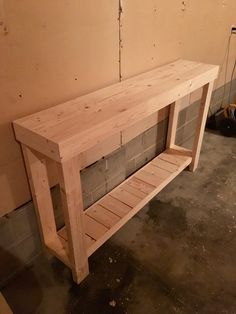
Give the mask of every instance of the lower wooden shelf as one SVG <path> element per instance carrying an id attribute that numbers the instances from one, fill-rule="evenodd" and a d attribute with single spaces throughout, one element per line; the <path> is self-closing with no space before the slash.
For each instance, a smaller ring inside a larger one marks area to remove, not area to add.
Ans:
<path id="1" fill-rule="evenodd" d="M 85 237 L 87 252 L 88 257 L 99 248 L 104 243 L 153 198 L 158 193 L 183 170 L 192 162 L 191 151 L 180 149 L 168 149 L 155 158 L 126 180 L 90 207 L 84 211 Z M 69 260 L 66 256 L 68 252 L 67 237 L 66 226 L 58 231 L 58 236 L 57 243 L 53 243 L 49 247 L 62 261 L 68 265 Z"/>

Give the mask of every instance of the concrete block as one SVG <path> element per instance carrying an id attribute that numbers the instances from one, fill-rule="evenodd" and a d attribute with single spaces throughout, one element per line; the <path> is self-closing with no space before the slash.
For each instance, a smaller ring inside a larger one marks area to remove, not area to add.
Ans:
<path id="1" fill-rule="evenodd" d="M 165 138 L 163 138 L 155 145 L 154 145 L 146 150 L 135 158 L 135 166 L 136 170 L 137 170 L 143 166 L 151 160 L 162 152 L 165 148 Z"/>
<path id="2" fill-rule="evenodd" d="M 11 247 L 15 241 L 14 233 L 12 227 L 11 222 L 11 218 L 10 220 L 7 216 L 5 217 L 1 217 L 0 220 L 0 249 L 7 249 Z"/>
<path id="3" fill-rule="evenodd" d="M 88 167 L 81 171 L 81 177 L 82 189 L 83 193 L 88 193 L 96 189 L 102 185 L 105 184 L 106 161 L 107 160 L 103 159 Z"/>
<path id="4" fill-rule="evenodd" d="M 157 135 L 157 143 L 162 142 L 160 141 L 166 140 L 167 133 L 168 127 L 168 119 L 166 119 L 162 121 L 158 124 L 157 129 L 158 127 L 157 132 L 158 132 Z"/>
<path id="5" fill-rule="evenodd" d="M 219 102 L 212 104 L 210 107 L 210 114 L 213 114 L 217 112 L 221 107 L 221 102 Z"/>
<path id="6" fill-rule="evenodd" d="M 212 99 L 213 98 L 217 101 L 219 101 L 219 99 L 223 99 L 222 98 L 224 91 L 224 86 L 222 86 L 213 91 L 212 95 Z M 225 87 L 226 90 L 228 88 L 226 87 Z"/>
<path id="7" fill-rule="evenodd" d="M 104 184 L 91 191 L 92 197 L 92 201 L 93 203 L 100 199 L 103 196 L 107 193 L 106 185 L 105 181 Z"/>
<path id="8" fill-rule="evenodd" d="M 144 132 L 143 137 L 143 143 L 144 149 L 151 147 L 157 143 L 162 140 L 163 137 L 166 137 L 168 124 L 168 119 L 166 119 L 162 121 L 155 126 Z"/>
<path id="9" fill-rule="evenodd" d="M 230 82 L 229 82 L 224 86 L 222 86 L 217 89 L 214 91 L 213 92 L 213 97 L 216 101 L 217 102 L 222 100 L 222 97 L 226 98 L 229 94 L 230 88 Z M 236 89 L 236 80 L 235 78 L 232 82 L 231 91 L 235 91 Z"/>
<path id="10" fill-rule="evenodd" d="M 108 155 L 106 158 L 106 164 L 105 177 L 106 181 L 110 180 L 113 177 L 115 177 L 123 173 L 124 178 L 125 176 L 125 147 L 122 147 L 122 148 L 116 151 L 112 154 Z"/>
<path id="11" fill-rule="evenodd" d="M 11 278 L 18 272 L 22 270 L 22 269 L 36 258 L 42 251 L 42 247 L 39 235 L 34 235 L 17 244 L 10 249 L 5 249 L 0 246 L 0 287 L 2 286 Z"/>
<path id="12" fill-rule="evenodd" d="M 178 121 L 178 128 L 184 125 L 189 122 L 189 121 L 194 119 L 194 118 L 198 116 L 200 101 L 196 101 L 188 107 L 180 111 Z"/>
<path id="13" fill-rule="evenodd" d="M 194 135 L 196 127 L 197 122 L 197 118 L 196 118 L 183 126 L 177 130 L 176 137 L 176 143 L 177 145 L 181 145 L 182 143 L 186 141 Z"/>
<path id="14" fill-rule="evenodd" d="M 135 158 L 132 159 L 127 161 L 126 164 L 126 178 L 131 175 L 131 174 L 135 172 L 136 169 L 135 164 Z"/>
<path id="15" fill-rule="evenodd" d="M 236 77 L 232 82 L 232 91 L 236 91 Z"/>
<path id="16" fill-rule="evenodd" d="M 33 235 L 19 243 L 10 250 L 11 254 L 17 259 L 18 259 L 21 264 L 25 265 L 32 261 L 32 260 L 42 252 L 42 246 L 40 238 L 38 234 L 34 235 Z"/>
<path id="17" fill-rule="evenodd" d="M 20 260 L 13 255 L 8 249 L 0 247 L 0 290 L 6 282 L 21 269 L 23 268 L 23 266 Z"/>
<path id="18" fill-rule="evenodd" d="M 125 160 L 127 161 L 133 158 L 139 154 L 143 152 L 144 149 L 143 144 L 143 134 L 140 135 L 136 137 L 125 145 Z"/>
<path id="19" fill-rule="evenodd" d="M 12 231 L 14 236 L 14 241 L 13 243 L 15 244 L 22 241 L 31 236 L 37 234 L 39 234 L 39 230 L 35 212 L 34 207 L 32 202 L 30 202 L 23 206 L 19 209 L 13 212 L 8 215 L 12 227 Z"/>
<path id="20" fill-rule="evenodd" d="M 87 193 L 89 194 L 85 194 L 83 197 L 83 203 L 84 209 L 85 209 L 92 205 L 93 201 L 93 198 L 92 193 Z"/>
<path id="21" fill-rule="evenodd" d="M 154 145 L 146 150 L 141 154 L 136 157 L 135 160 L 135 166 L 136 170 L 140 168 L 156 156 L 156 145 Z"/>
<path id="22" fill-rule="evenodd" d="M 182 143 L 181 142 L 181 146 L 183 146 L 183 147 L 191 150 L 193 146 L 194 138 L 194 136 L 191 137 Z"/>
<path id="23" fill-rule="evenodd" d="M 157 143 L 156 150 L 156 156 L 158 155 L 165 150 L 166 146 L 166 137 L 164 137 Z"/>
<path id="24" fill-rule="evenodd" d="M 222 99 L 224 99 L 223 102 L 224 104 L 228 104 L 228 98 L 230 87 L 230 82 L 229 82 L 224 86 L 226 87 L 222 86 L 220 87 L 214 91 L 213 92 L 213 93 L 211 101 L 213 107 L 218 107 L 222 103 Z M 231 97 L 230 102 L 235 102 L 236 100 L 236 79 L 234 79 L 232 83 L 231 92 Z M 215 112 L 215 108 L 211 111 Z"/>
<path id="25" fill-rule="evenodd" d="M 106 184 L 106 188 L 107 192 L 111 191 L 113 189 L 117 186 L 123 181 L 124 181 L 126 177 L 125 178 L 125 174 L 122 170 L 122 172 L 119 172 L 121 173 L 109 179 Z"/>
<path id="26" fill-rule="evenodd" d="M 157 138 L 158 134 L 158 125 L 156 125 L 154 126 L 143 133 L 143 146 L 145 150 L 148 148 L 149 148 L 156 144 L 158 140 Z M 161 124 L 160 122 L 159 124 Z"/>

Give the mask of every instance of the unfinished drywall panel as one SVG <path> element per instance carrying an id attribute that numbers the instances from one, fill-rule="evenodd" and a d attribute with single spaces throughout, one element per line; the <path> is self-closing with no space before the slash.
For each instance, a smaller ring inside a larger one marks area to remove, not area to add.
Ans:
<path id="1" fill-rule="evenodd" d="M 121 53 L 121 65 L 123 79 L 165 63 L 181 57 L 181 53 L 182 37 L 181 32 L 183 21 L 181 18 L 182 11 L 178 9 L 177 2 L 169 1 L 152 0 L 146 1 L 139 0 L 133 1 L 123 0 L 123 9 L 121 33 L 122 46 Z"/>
<path id="2" fill-rule="evenodd" d="M 200 61 L 208 63 L 223 65 L 223 67 L 217 83 L 217 88 L 225 83 L 225 72 L 227 49 L 229 41 L 231 27 L 236 21 L 235 13 L 236 11 L 236 3 L 234 0 L 200 1 L 194 1 L 188 0 L 184 16 L 184 23 L 183 34 L 184 38 L 183 43 L 183 56 L 186 58 L 193 58 L 197 61 Z M 228 69 L 229 69 L 226 81 L 229 81 L 233 64 L 235 60 L 236 42 L 236 37 L 234 34 L 230 40 L 229 58 Z"/>
<path id="3" fill-rule="evenodd" d="M 118 0 L 102 1 L 59 1 L 1 0 L 1 16 L 5 18 L 1 27 L 6 29 L 0 33 L 0 93 L 1 97 L 0 114 L 0 141 L 1 145 L 0 164 L 0 216 L 14 209 L 30 199 L 28 187 L 20 149 L 14 138 L 10 122 L 15 119 L 51 106 L 112 83 L 118 81 L 119 77 L 118 64 L 119 59 L 118 22 Z"/>
<path id="4" fill-rule="evenodd" d="M 7 32 L 7 29 L 5 23 L 5 14 L 4 1 L 2 0 L 0 0 L 0 34 L 3 34 Z"/>
<path id="5" fill-rule="evenodd" d="M 139 0 L 133 1 L 123 0 L 121 39 L 122 43 L 121 48 L 121 70 L 123 79 L 165 63 L 169 62 L 178 58 L 182 58 L 216 64 L 222 64 L 225 54 L 229 38 L 231 26 L 236 23 L 236 4 L 235 0 L 214 1 L 210 0 L 198 0 L 200 1 L 187 0 L 183 1 L 179 0 L 153 0 L 145 1 Z M 229 58 L 229 69 L 234 61 L 236 46 L 236 36 L 231 38 L 231 46 Z M 224 67 L 217 85 L 219 86 L 224 83 Z M 227 74 L 227 82 L 230 77 L 230 73 Z"/>

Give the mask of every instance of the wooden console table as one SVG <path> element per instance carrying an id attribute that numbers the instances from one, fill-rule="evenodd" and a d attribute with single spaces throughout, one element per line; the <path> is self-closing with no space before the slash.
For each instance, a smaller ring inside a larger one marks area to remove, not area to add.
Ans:
<path id="1" fill-rule="evenodd" d="M 21 142 L 33 199 L 37 213 L 43 241 L 46 248 L 72 269 L 74 282 L 80 283 L 89 274 L 88 257 L 93 253 L 187 166 L 194 172 L 197 166 L 203 137 L 204 129 L 214 81 L 218 74 L 218 66 L 210 65 L 188 61 L 180 60 L 151 71 L 70 101 L 14 121 L 14 128 L 17 140 Z M 166 150 L 90 207 L 84 211 L 81 189 L 80 170 L 123 145 L 142 132 L 142 128 L 133 128 L 131 132 L 126 132 L 133 126 L 163 108 L 170 105 L 170 111 Z M 179 109 L 179 99 L 202 87 L 203 91 L 193 149 L 188 150 L 175 145 L 175 139 Z M 57 164 L 65 225 L 62 229 L 57 230 L 54 215 L 46 166 L 45 156 L 55 161 Z"/>

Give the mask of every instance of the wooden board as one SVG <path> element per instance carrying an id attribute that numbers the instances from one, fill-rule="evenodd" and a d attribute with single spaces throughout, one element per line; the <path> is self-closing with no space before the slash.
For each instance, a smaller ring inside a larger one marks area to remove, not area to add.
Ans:
<path id="1" fill-rule="evenodd" d="M 13 314 L 12 310 L 10 308 L 5 299 L 1 293 L 0 291 L 0 313 L 3 314 Z"/>
<path id="2" fill-rule="evenodd" d="M 119 83 L 78 98 L 72 101 L 65 103 L 18 120 L 14 122 L 14 127 L 17 139 L 27 145 L 38 150 L 53 159 L 58 161 L 62 161 L 80 153 L 84 152 L 115 134 L 121 132 L 121 140 L 120 145 L 122 145 L 122 132 L 136 123 L 160 110 L 168 104 L 181 98 L 216 78 L 218 71 L 218 66 L 208 65 L 190 61 L 180 60 Z"/>
<path id="3" fill-rule="evenodd" d="M 123 217 L 129 212 L 131 207 L 117 199 L 112 197 L 109 193 L 106 197 L 107 198 L 102 198 L 99 202 L 100 205 L 109 210 L 117 215 L 122 218 Z"/>
<path id="4" fill-rule="evenodd" d="M 111 211 L 105 208 L 99 204 L 92 206 L 86 212 L 88 216 L 97 221 L 104 226 L 109 229 L 110 228 L 117 222 L 119 221 L 120 217 L 116 214 L 115 214 Z"/>
<path id="5" fill-rule="evenodd" d="M 103 197 L 84 212 L 85 220 L 86 245 L 87 251 L 88 257 L 127 222 L 131 218 L 148 202 L 182 171 L 185 168 L 191 163 L 192 159 L 186 150 L 186 155 L 183 153 L 180 154 L 178 148 L 174 149 L 169 149 L 155 158 L 149 163 L 138 171 L 133 175 L 122 183 L 108 194 Z M 67 242 L 67 237 L 66 228 L 64 227 L 57 233 Z M 157 167 L 159 160 L 162 168 Z"/>
<path id="6" fill-rule="evenodd" d="M 83 202 L 80 175 L 78 158 L 73 158 L 63 163 L 58 163 L 58 174 L 62 207 L 63 214 L 65 223 L 68 233 L 69 260 L 71 265 L 72 273 L 74 281 L 78 283 L 86 277 L 89 273 L 89 269 L 88 262 L 86 254 L 86 245 L 84 229 L 85 224 L 83 212 Z M 49 248 L 51 244 L 47 244 Z M 88 224 L 86 220 L 87 226 Z"/>

